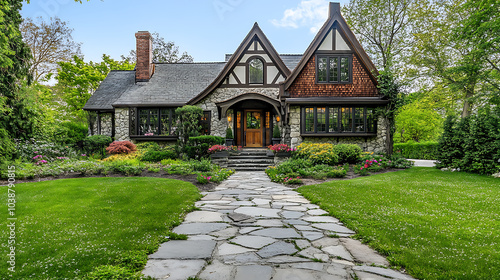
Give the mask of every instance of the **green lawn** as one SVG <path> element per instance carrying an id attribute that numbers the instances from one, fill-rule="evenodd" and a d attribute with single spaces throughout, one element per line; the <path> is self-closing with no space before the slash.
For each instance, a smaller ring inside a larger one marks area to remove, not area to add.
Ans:
<path id="1" fill-rule="evenodd" d="M 314 203 L 318 204 L 358 233 L 358 237 L 380 252 L 387 255 L 392 265 L 404 267 L 413 276 L 420 279 L 500 279 L 500 180 L 491 177 L 462 173 L 443 172 L 433 168 L 412 168 L 404 171 L 383 174 L 349 180 L 335 181 L 322 184 L 302 187 L 298 190 Z"/>
<path id="2" fill-rule="evenodd" d="M 196 187 L 189 183 L 177 180 L 133 177 L 134 178 L 90 178 L 58 180 L 16 185 L 17 205 L 17 224 L 16 272 L 11 279 L 47 279 L 80 278 L 100 265 L 117 264 L 118 260 L 129 263 L 139 256 L 144 259 L 146 254 L 156 250 L 160 239 L 173 226 L 179 223 L 187 211 L 193 210 L 194 203 L 200 196 Z M 2 246 L 0 279 L 7 279 L 7 251 L 5 247 L 7 240 L 7 210 L 5 205 L 0 213 L 0 233 Z M 7 187 L 0 187 L 2 203 L 7 201 Z"/>

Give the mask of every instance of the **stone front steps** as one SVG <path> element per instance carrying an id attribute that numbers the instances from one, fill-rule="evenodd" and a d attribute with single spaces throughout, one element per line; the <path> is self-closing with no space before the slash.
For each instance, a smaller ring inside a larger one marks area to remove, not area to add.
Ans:
<path id="1" fill-rule="evenodd" d="M 231 155 L 228 159 L 228 163 L 227 167 L 234 170 L 239 171 L 261 171 L 265 170 L 269 166 L 274 165 L 274 157 L 267 156 L 267 149 L 259 148 L 244 148 L 239 155 Z"/>

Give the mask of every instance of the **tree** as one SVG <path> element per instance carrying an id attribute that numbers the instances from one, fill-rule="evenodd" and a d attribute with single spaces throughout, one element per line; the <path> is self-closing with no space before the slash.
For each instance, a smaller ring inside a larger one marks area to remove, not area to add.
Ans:
<path id="1" fill-rule="evenodd" d="M 428 2 L 421 0 L 350 0 L 348 4 L 343 7 L 342 12 L 353 32 L 357 34 L 358 39 L 374 62 L 378 69 L 388 69 L 396 74 L 400 71 L 400 65 L 392 65 L 388 62 L 401 62 L 407 51 L 413 43 L 411 34 L 414 27 L 419 24 L 428 7 Z"/>
<path id="2" fill-rule="evenodd" d="M 422 141 L 437 140 L 440 134 L 443 122 L 441 116 L 434 110 L 424 107 L 419 106 L 419 102 L 413 103 L 401 107 L 395 119 L 396 125 L 396 130 L 400 138 L 400 142 L 406 142 L 410 140 L 418 142 Z"/>
<path id="3" fill-rule="evenodd" d="M 432 16 L 426 22 L 421 24 L 415 34 L 415 43 L 412 48 L 410 62 L 414 65 L 415 75 L 430 80 L 431 86 L 439 84 L 449 89 L 449 91 L 458 94 L 458 101 L 462 104 L 461 117 L 468 117 L 477 106 L 481 106 L 490 96 L 492 83 L 486 83 L 490 77 L 491 69 L 488 65 L 486 52 L 484 46 L 473 39 L 475 32 L 464 27 L 470 17 L 481 11 L 473 5 L 468 5 L 466 0 L 444 0 L 438 1 L 432 12 Z M 493 53 L 490 57 L 498 57 L 498 49 L 497 54 Z"/>
<path id="4" fill-rule="evenodd" d="M 50 22 L 46 22 L 39 18 L 37 22 L 30 18 L 25 18 L 20 28 L 25 43 L 30 47 L 32 55 L 30 73 L 33 77 L 34 81 L 39 81 L 45 78 L 47 74 L 55 73 L 58 67 L 57 62 L 70 61 L 74 55 L 80 55 L 80 44 L 74 42 L 72 38 L 72 29 L 67 26 L 67 23 L 56 17 L 57 18 L 51 18 Z"/>
<path id="5" fill-rule="evenodd" d="M 22 84 L 29 80 L 28 70 L 29 68 L 30 50 L 23 41 L 19 28 L 22 20 L 19 12 L 22 7 L 22 1 L 14 0 L 2 0 L 0 7 L 0 96 L 2 108 L 0 110 L 0 128 L 5 129 L 10 138 L 29 137 L 32 131 L 31 121 L 30 120 L 31 114 L 22 99 L 22 97 L 19 93 Z"/>
<path id="6" fill-rule="evenodd" d="M 103 54 L 102 59 L 104 60 L 98 64 L 91 61 L 87 63 L 81 58 L 77 56 L 74 56 L 72 61 L 68 62 L 58 62 L 59 67 L 56 79 L 58 82 L 58 88 L 60 88 L 62 100 L 68 105 L 70 112 L 75 114 L 84 119 L 85 117 L 81 110 L 90 97 L 111 70 L 134 70 L 134 64 L 132 64 L 127 61 L 117 61 L 112 59 L 107 55 Z"/>
<path id="7" fill-rule="evenodd" d="M 400 107 L 404 106 L 405 99 L 404 95 L 400 91 L 399 86 L 395 80 L 394 76 L 390 70 L 389 65 L 383 70 L 378 77 L 378 86 L 380 94 L 384 96 L 389 102 L 386 106 L 378 109 L 378 112 L 384 119 L 387 137 L 386 135 L 386 150 L 388 154 L 392 154 L 393 150 L 393 144 L 394 134 L 396 130 L 395 121 L 395 116 Z M 390 66 L 390 60 L 389 63 Z"/>
<path id="8" fill-rule="evenodd" d="M 193 58 L 185 52 L 179 56 L 179 47 L 175 45 L 173 41 L 166 42 L 164 38 L 160 36 L 158 32 L 152 33 L 153 57 L 153 61 L 159 63 L 193 63 Z M 132 63 L 136 62 L 136 50 L 131 50 L 128 57 L 121 56 L 123 60 L 127 60 Z"/>

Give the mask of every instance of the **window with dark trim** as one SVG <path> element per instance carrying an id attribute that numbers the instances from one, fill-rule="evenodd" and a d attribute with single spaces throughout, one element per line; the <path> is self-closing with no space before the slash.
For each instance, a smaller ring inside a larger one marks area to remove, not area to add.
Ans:
<path id="1" fill-rule="evenodd" d="M 177 129 L 176 122 L 175 112 L 175 108 L 149 108 L 145 109 L 138 109 L 138 118 L 137 135 L 150 136 L 174 136 Z"/>
<path id="2" fill-rule="evenodd" d="M 376 133 L 376 118 L 374 108 L 366 107 L 336 106 L 306 106 L 301 109 L 302 129 L 302 133 L 307 134 L 331 134 L 354 133 Z"/>
<path id="3" fill-rule="evenodd" d="M 262 60 L 258 58 L 255 58 L 250 61 L 248 66 L 249 68 L 249 83 L 252 84 L 263 84 L 264 82 L 264 64 Z"/>
<path id="4" fill-rule="evenodd" d="M 200 124 L 202 128 L 202 130 L 201 134 L 204 135 L 210 135 L 210 130 L 211 124 L 210 126 L 211 120 L 211 111 L 204 111 L 202 117 L 200 121 Z"/>
<path id="5" fill-rule="evenodd" d="M 316 68 L 317 78 L 317 83 L 350 83 L 352 79 L 352 56 L 348 55 L 318 55 Z"/>

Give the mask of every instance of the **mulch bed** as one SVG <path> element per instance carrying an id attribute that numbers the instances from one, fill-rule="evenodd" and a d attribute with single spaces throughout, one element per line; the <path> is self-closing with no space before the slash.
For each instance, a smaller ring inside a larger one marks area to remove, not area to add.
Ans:
<path id="1" fill-rule="evenodd" d="M 148 177 L 163 178 L 174 179 L 189 182 L 196 186 L 201 192 L 214 190 L 218 184 L 215 183 L 201 184 L 197 182 L 196 175 L 177 175 L 169 174 L 163 170 L 156 173 L 145 171 L 137 177 Z M 130 177 L 132 176 L 127 176 L 120 173 L 111 173 L 107 175 L 92 175 L 86 176 L 79 173 L 70 173 L 68 174 L 55 177 L 53 176 L 41 178 L 28 179 L 22 180 L 16 180 L 15 184 L 24 183 L 37 182 L 44 181 L 62 179 L 76 178 L 93 177 Z M 287 185 L 292 188 L 296 188 L 305 185 L 313 185 L 335 180 L 347 180 L 359 177 L 364 177 L 357 174 L 350 170 L 345 178 L 329 178 L 325 180 L 318 180 L 311 178 L 302 178 L 303 184 L 301 185 Z M 377 172 L 369 173 L 372 175 L 390 172 L 394 172 L 403 170 L 405 169 L 387 169 Z M 8 182 L 5 180 L 0 181 L 0 186 L 8 185 Z"/>

